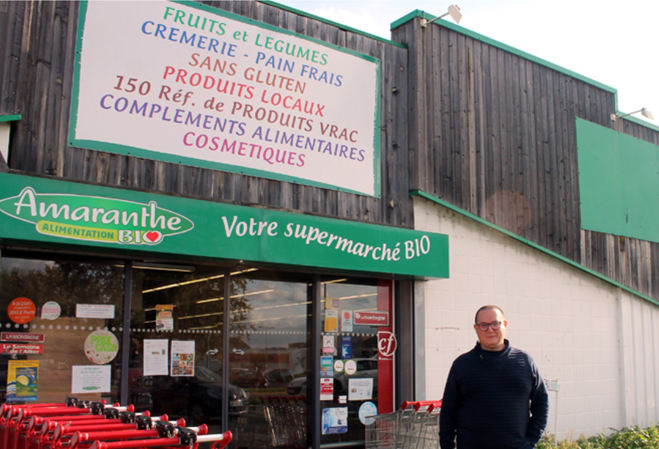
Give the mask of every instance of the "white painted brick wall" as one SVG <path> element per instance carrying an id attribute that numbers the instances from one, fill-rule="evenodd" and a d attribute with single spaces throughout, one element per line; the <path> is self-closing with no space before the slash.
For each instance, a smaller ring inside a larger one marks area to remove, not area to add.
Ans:
<path id="1" fill-rule="evenodd" d="M 456 356 L 471 349 L 477 340 L 473 326 L 474 313 L 482 305 L 492 303 L 501 306 L 509 320 L 508 337 L 512 345 L 528 351 L 537 362 L 545 379 L 554 379 L 560 381 L 560 391 L 550 393 L 551 407 L 548 431 L 562 438 L 607 433 L 612 429 L 634 424 L 651 425 L 656 423 L 659 385 L 657 364 L 653 356 L 659 349 L 659 314 L 657 306 L 474 220 L 431 202 L 415 198 L 415 221 L 417 229 L 447 234 L 449 238 L 450 279 L 419 281 L 415 289 L 416 297 L 422 305 L 416 316 L 417 335 L 422 334 L 426 346 L 417 348 L 417 399 L 441 399 L 448 370 Z"/>

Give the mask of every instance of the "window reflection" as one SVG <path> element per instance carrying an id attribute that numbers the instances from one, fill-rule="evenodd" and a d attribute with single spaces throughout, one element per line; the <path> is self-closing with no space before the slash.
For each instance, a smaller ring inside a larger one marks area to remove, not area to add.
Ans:
<path id="1" fill-rule="evenodd" d="M 80 262 L 73 260 L 42 260 L 3 256 L 0 262 L 0 304 L 9 305 L 15 298 L 26 298 L 34 304 L 36 314 L 28 323 L 18 324 L 9 318 L 7 306 L 0 308 L 0 325 L 3 331 L 31 334 L 41 340 L 34 345 L 42 347 L 42 354 L 31 355 L 17 354 L 0 354 L 0 400 L 6 401 L 7 376 L 16 375 L 10 371 L 17 361 L 34 361 L 26 365 L 37 367 L 37 383 L 33 390 L 37 402 L 62 402 L 71 395 L 73 367 L 93 365 L 95 360 L 110 367 L 110 391 L 101 393 L 76 393 L 80 399 L 97 401 L 103 398 L 112 403 L 118 401 L 120 377 L 121 357 L 118 344 L 122 337 L 123 270 L 110 264 L 99 262 Z M 111 343 L 98 352 L 91 346 L 85 347 L 86 342 L 91 339 L 91 334 L 107 336 Z M 102 312 L 90 313 L 94 306 L 102 306 Z M 88 312 L 77 312 L 77 305 L 82 305 Z"/>
<path id="2" fill-rule="evenodd" d="M 287 275 L 264 271 L 245 274 L 236 278 L 236 288 L 231 299 L 232 320 L 230 338 L 230 372 L 231 382 L 244 388 L 248 395 L 250 407 L 248 413 L 243 416 L 230 417 L 229 427 L 234 433 L 234 447 L 243 448 L 276 447 L 287 448 L 309 447 L 306 380 L 310 369 L 309 360 L 310 337 L 308 330 L 311 303 L 309 277 Z"/>
<path id="3" fill-rule="evenodd" d="M 380 326 L 355 319 L 357 311 L 383 313 L 391 321 L 391 282 L 339 277 L 326 278 L 320 283 L 321 339 L 321 354 L 311 354 L 312 275 L 251 268 L 245 269 L 215 265 L 188 265 L 184 271 L 170 271 L 162 264 L 155 269 L 135 264 L 132 274 L 129 362 L 122 367 L 120 349 L 111 362 L 111 392 L 80 395 L 81 399 L 119 401 L 122 368 L 128 370 L 128 398 L 137 410 L 184 420 L 187 425 L 207 424 L 211 433 L 221 432 L 224 419 L 234 435 L 233 448 L 309 448 L 312 418 L 322 421 L 322 444 L 353 443 L 364 440 L 364 425 L 359 416 L 365 405 L 379 406 L 387 395 L 392 398 L 392 370 L 384 375 L 377 351 Z M 91 332 L 108 329 L 121 343 L 124 276 L 122 262 L 32 259 L 2 255 L 0 269 L 0 300 L 4 305 L 21 296 L 32 299 L 39 313 L 29 324 L 21 325 L 10 320 L 6 308 L 0 311 L 1 330 L 45 335 L 43 355 L 0 355 L 0 393 L 4 396 L 10 360 L 39 361 L 39 402 L 61 402 L 71 394 L 72 367 L 93 364 L 84 353 L 84 342 Z M 112 318 L 82 318 L 76 309 L 78 305 L 114 306 Z M 321 389 L 320 407 L 322 416 L 311 418 L 309 403 L 320 398 L 310 396 L 311 385 L 319 380 L 323 386 L 331 379 L 331 388 Z M 42 312 L 47 303 L 56 303 L 61 310 L 55 318 Z M 228 416 L 223 416 L 224 376 L 228 378 Z M 223 354 L 224 339 L 228 338 L 229 354 Z M 224 316 L 226 300 L 230 317 Z M 224 335 L 227 318 L 229 335 Z"/>
<path id="4" fill-rule="evenodd" d="M 196 266 L 193 272 L 134 270 L 133 281 L 131 328 L 132 343 L 129 377 L 131 400 L 140 411 L 149 410 L 158 414 L 167 414 L 170 419 L 185 419 L 188 425 L 206 424 L 219 431 L 222 417 L 222 331 L 224 320 L 223 301 L 226 273 L 223 267 Z M 245 393 L 239 388 L 229 387 L 230 413 L 243 413 L 247 406 Z M 164 371 L 154 372 L 152 366 L 144 367 L 145 349 L 160 347 L 164 344 L 164 355 L 155 353 L 151 360 L 155 366 L 158 359 L 165 364 Z"/>

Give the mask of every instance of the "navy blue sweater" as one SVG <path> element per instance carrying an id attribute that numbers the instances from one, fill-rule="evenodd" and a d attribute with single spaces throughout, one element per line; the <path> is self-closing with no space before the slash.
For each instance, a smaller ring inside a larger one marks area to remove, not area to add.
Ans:
<path id="1" fill-rule="evenodd" d="M 510 347 L 509 340 L 505 340 L 506 348 L 497 352 L 483 350 L 478 342 L 471 351 L 460 356 L 455 360 L 450 370 L 445 389 L 440 417 L 440 449 L 454 449 L 457 434 L 457 449 L 509 449 L 532 448 L 537 444 L 547 424 L 549 405 L 547 391 L 537 366 L 532 358 L 523 351 Z"/>

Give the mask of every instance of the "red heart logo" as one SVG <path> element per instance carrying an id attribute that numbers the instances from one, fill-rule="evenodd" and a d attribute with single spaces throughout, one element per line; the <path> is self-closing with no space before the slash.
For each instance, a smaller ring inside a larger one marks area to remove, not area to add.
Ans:
<path id="1" fill-rule="evenodd" d="M 162 235 L 160 232 L 156 231 L 150 231 L 145 234 L 146 239 L 147 239 L 151 242 L 156 242 L 160 239 Z"/>

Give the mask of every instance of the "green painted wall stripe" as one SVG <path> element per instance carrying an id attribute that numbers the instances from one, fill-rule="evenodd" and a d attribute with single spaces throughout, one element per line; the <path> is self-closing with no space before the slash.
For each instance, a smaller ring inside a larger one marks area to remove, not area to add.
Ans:
<path id="1" fill-rule="evenodd" d="M 21 120 L 21 118 L 22 118 L 20 114 L 13 114 L 15 115 L 10 115 L 0 116 L 0 122 L 4 122 L 17 121 Z"/>
<path id="2" fill-rule="evenodd" d="M 617 90 L 604 84 L 581 75 L 550 62 L 495 40 L 487 37 L 446 20 L 440 19 L 434 23 L 471 38 L 521 57 L 589 84 L 611 93 L 617 95 Z M 391 31 L 405 23 L 417 18 L 425 18 L 430 21 L 436 17 L 420 10 L 416 10 L 391 24 Z"/>
<path id="3" fill-rule="evenodd" d="M 659 302 L 635 290 L 565 257 L 502 228 L 436 197 L 421 190 L 416 190 L 409 193 L 411 197 L 419 197 L 440 205 L 445 207 L 455 212 L 501 233 L 517 241 L 586 273 L 642 299 L 658 306 Z"/>
<path id="4" fill-rule="evenodd" d="M 365 32 L 318 16 L 269 0 L 259 0 L 259 3 L 261 3 L 281 9 L 302 16 L 336 27 L 342 30 L 362 35 L 371 39 L 377 40 L 401 48 L 407 48 L 405 45 L 371 34 Z"/>

